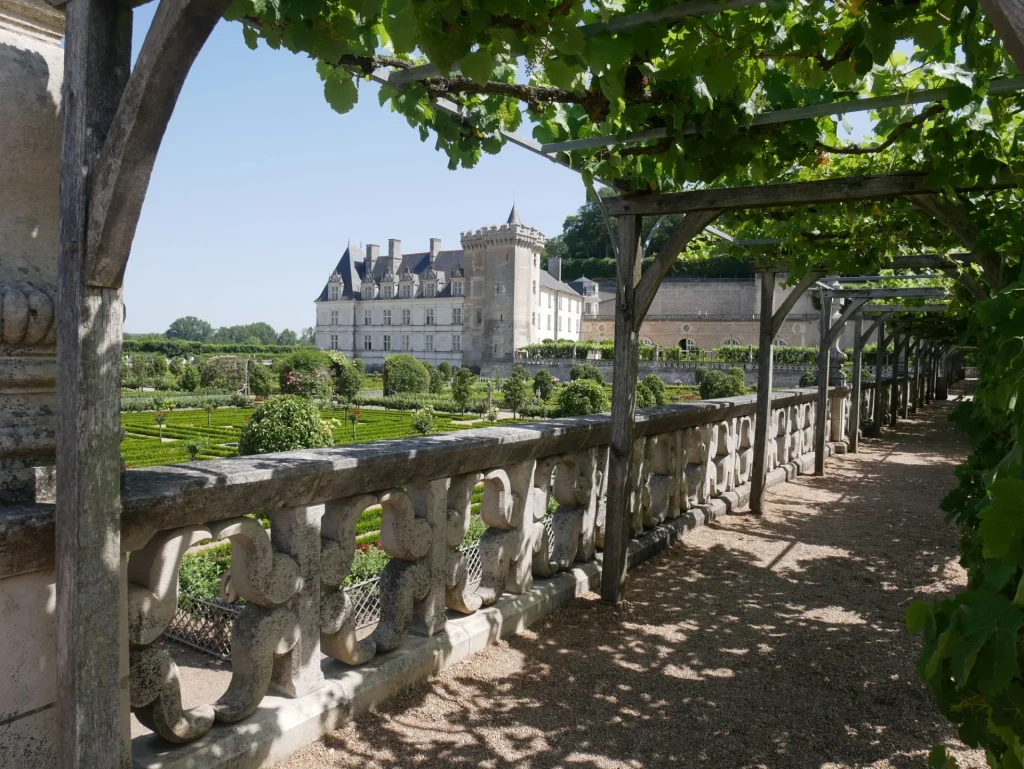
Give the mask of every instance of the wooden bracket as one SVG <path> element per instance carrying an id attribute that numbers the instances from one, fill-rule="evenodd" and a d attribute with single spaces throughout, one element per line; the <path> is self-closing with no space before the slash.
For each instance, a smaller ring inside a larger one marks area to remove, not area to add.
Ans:
<path id="1" fill-rule="evenodd" d="M 85 271 L 86 285 L 115 288 L 121 285 L 157 153 L 185 79 L 196 57 L 231 0 L 161 0 L 135 66 L 131 73 L 105 141 L 91 189 Z"/>

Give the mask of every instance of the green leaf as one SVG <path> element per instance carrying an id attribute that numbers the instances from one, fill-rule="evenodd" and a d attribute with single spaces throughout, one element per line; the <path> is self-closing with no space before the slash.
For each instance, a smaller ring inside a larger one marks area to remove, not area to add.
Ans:
<path id="1" fill-rule="evenodd" d="M 252 50 L 256 50 L 258 45 L 258 32 L 254 29 L 248 26 L 243 25 L 242 30 L 244 41 L 247 47 Z"/>
<path id="2" fill-rule="evenodd" d="M 1019 548 L 1024 535 L 1024 480 L 1016 478 L 1003 478 L 993 483 L 989 490 L 990 504 L 978 514 L 981 521 L 980 531 L 984 544 L 984 555 L 988 558 L 1006 558 Z"/>
<path id="3" fill-rule="evenodd" d="M 905 620 L 908 631 L 912 634 L 917 634 L 924 630 L 928 619 L 931 613 L 931 607 L 927 602 L 920 600 L 915 600 L 908 605 L 905 614 Z"/>
<path id="4" fill-rule="evenodd" d="M 929 769 L 957 769 L 958 765 L 954 758 L 947 754 L 945 746 L 937 745 L 929 752 L 928 763 Z"/>
<path id="5" fill-rule="evenodd" d="M 324 80 L 324 91 L 327 102 L 338 114 L 345 114 L 353 108 L 358 100 L 358 90 L 352 76 L 345 71 L 333 70 L 332 74 Z"/>
<path id="6" fill-rule="evenodd" d="M 484 85 L 489 81 L 494 67 L 494 58 L 487 48 L 481 48 L 468 54 L 461 59 L 460 66 L 462 73 L 479 85 Z"/>

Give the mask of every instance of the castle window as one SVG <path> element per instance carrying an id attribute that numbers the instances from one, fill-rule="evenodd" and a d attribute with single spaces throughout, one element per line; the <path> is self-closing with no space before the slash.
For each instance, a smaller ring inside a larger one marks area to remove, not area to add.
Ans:
<path id="1" fill-rule="evenodd" d="M 452 325 L 461 325 L 462 321 L 462 312 L 461 308 L 453 308 L 452 313 Z"/>
<path id="2" fill-rule="evenodd" d="M 452 350 L 456 352 L 461 352 L 461 335 L 455 334 L 457 335 L 453 335 L 452 342 Z"/>
<path id="3" fill-rule="evenodd" d="M 364 310 L 364 325 L 368 326 L 372 324 L 372 310 Z"/>
<path id="4" fill-rule="evenodd" d="M 537 315 L 534 311 L 534 313 L 532 313 L 531 326 L 537 327 L 537 321 L 536 319 Z"/>
<path id="5" fill-rule="evenodd" d="M 330 350 L 338 350 L 339 348 L 338 344 L 339 342 L 337 334 L 330 334 Z"/>
<path id="6" fill-rule="evenodd" d="M 336 284 L 329 287 L 329 301 L 337 301 L 339 298 L 339 288 Z"/>
<path id="7" fill-rule="evenodd" d="M 402 351 L 408 351 L 411 349 L 410 340 L 410 335 L 402 335 Z"/>
<path id="8" fill-rule="evenodd" d="M 482 325 L 482 309 L 477 309 L 476 314 L 476 325 L 478 326 Z"/>
<path id="9" fill-rule="evenodd" d="M 533 280 L 532 285 L 532 292 L 535 296 L 537 293 L 537 282 Z"/>
<path id="10" fill-rule="evenodd" d="M 330 325 L 334 326 L 339 325 L 339 312 L 333 309 L 330 313 Z M 335 347 L 331 349 L 336 349 Z"/>
<path id="11" fill-rule="evenodd" d="M 424 288 L 424 292 L 425 296 L 431 298 L 435 296 L 436 292 L 436 288 L 435 284 L 431 283 L 427 283 Z"/>
<path id="12" fill-rule="evenodd" d="M 435 310 L 432 308 L 427 308 L 425 312 L 425 325 L 435 325 Z"/>
<path id="13" fill-rule="evenodd" d="M 741 346 L 740 342 L 734 338 L 729 338 L 723 341 L 721 346 Z"/>
<path id="14" fill-rule="evenodd" d="M 552 309 L 552 295 L 548 293 L 547 298 L 547 305 L 548 309 Z"/>
<path id="15" fill-rule="evenodd" d="M 407 284 L 403 284 L 401 288 L 401 294 L 402 298 L 411 298 L 411 286 Z"/>
<path id="16" fill-rule="evenodd" d="M 431 334 L 427 334 L 425 338 L 425 350 L 431 352 L 434 350 L 434 336 Z"/>
<path id="17" fill-rule="evenodd" d="M 382 289 L 382 298 L 387 299 L 392 299 L 393 286 L 384 286 Z"/>
<path id="18" fill-rule="evenodd" d="M 785 339 L 781 338 L 774 339 L 773 345 L 777 347 L 785 347 L 789 346 L 789 342 Z"/>
<path id="19" fill-rule="evenodd" d="M 454 296 L 463 296 L 463 285 L 461 281 L 455 281 L 452 288 L 452 292 Z"/>
<path id="20" fill-rule="evenodd" d="M 552 319 L 550 315 L 548 315 L 547 318 L 547 330 L 551 331 L 552 327 Z"/>
<path id="21" fill-rule="evenodd" d="M 560 331 L 562 330 L 562 319 L 559 315 L 557 323 L 557 330 Z"/>
<path id="22" fill-rule="evenodd" d="M 387 351 L 391 351 L 391 335 L 383 335 L 383 350 Z"/>
<path id="23" fill-rule="evenodd" d="M 371 335 L 367 334 L 364 337 L 364 350 L 372 350 L 372 340 Z"/>
<path id="24" fill-rule="evenodd" d="M 388 326 L 392 325 L 392 315 L 390 309 L 383 310 L 383 325 Z"/>
<path id="25" fill-rule="evenodd" d="M 402 309 L 402 325 L 411 325 L 411 309 Z"/>

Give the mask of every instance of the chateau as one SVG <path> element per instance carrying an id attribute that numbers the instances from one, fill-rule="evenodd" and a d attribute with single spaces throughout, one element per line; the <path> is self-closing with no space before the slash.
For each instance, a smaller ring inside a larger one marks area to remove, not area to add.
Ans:
<path id="1" fill-rule="evenodd" d="M 386 357 L 402 351 L 434 365 L 444 362 L 485 371 L 513 361 L 515 349 L 547 339 L 580 339 L 585 287 L 581 281 L 571 286 L 560 281 L 557 259 L 552 267 L 555 274 L 540 269 L 540 256 L 547 238 L 538 230 L 523 224 L 514 206 L 506 223 L 461 233 L 461 250 L 441 250 L 441 239 L 431 238 L 428 252 L 402 254 L 400 240 L 390 239 L 388 253 L 382 257 L 379 245 L 367 244 L 365 249 L 348 246 L 316 301 L 316 346 L 365 360 L 370 368 L 382 365 Z"/>

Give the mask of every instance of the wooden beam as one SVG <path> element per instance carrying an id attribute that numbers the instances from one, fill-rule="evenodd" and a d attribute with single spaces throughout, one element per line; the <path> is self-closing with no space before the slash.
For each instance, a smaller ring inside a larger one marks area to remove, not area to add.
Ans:
<path id="1" fill-rule="evenodd" d="M 902 348 L 902 339 L 899 327 L 893 329 L 892 335 L 894 352 L 893 358 L 892 375 L 890 385 L 889 422 L 890 426 L 896 426 L 898 422 L 899 396 L 899 365 Z"/>
<path id="2" fill-rule="evenodd" d="M 860 339 L 860 343 L 862 347 L 866 345 L 870 339 L 871 335 L 881 321 L 880 318 L 875 318 L 867 329 L 862 335 Z"/>
<path id="3" fill-rule="evenodd" d="M 863 329 L 863 317 L 858 315 L 854 322 L 854 341 L 852 367 L 852 387 L 849 423 L 849 452 L 858 453 L 860 428 L 862 391 L 862 363 L 864 340 L 866 336 Z"/>
<path id="4" fill-rule="evenodd" d="M 641 279 L 642 255 L 642 219 L 638 216 L 623 216 L 618 221 L 619 251 L 617 258 L 617 280 L 612 406 L 606 520 L 604 538 L 601 594 L 604 601 L 616 603 L 622 600 L 626 573 L 626 560 L 631 527 L 630 492 L 628 487 L 632 455 L 639 344 L 634 322 L 636 289 Z"/>
<path id="5" fill-rule="evenodd" d="M 909 288 L 854 289 L 829 289 L 835 298 L 854 299 L 863 299 L 867 300 L 897 298 L 942 298 L 947 294 L 943 288 Z"/>
<path id="6" fill-rule="evenodd" d="M 641 277 L 635 293 L 634 330 L 638 332 L 664 278 L 676 261 L 678 256 L 696 236 L 697 236 L 722 212 L 718 211 L 704 211 L 685 215 L 683 220 L 675 229 L 657 255 L 654 262 Z"/>
<path id="7" fill-rule="evenodd" d="M 972 251 L 976 250 L 978 239 L 978 229 L 962 207 L 946 201 L 939 197 L 935 192 L 918 194 L 906 194 L 906 198 L 952 232 L 966 248 Z M 974 260 L 980 265 L 987 281 L 996 291 L 1004 286 L 1000 273 L 1000 261 L 997 254 L 977 253 Z"/>
<path id="8" fill-rule="evenodd" d="M 843 307 L 841 315 L 830 328 L 828 334 L 828 342 L 830 347 L 835 343 L 847 321 L 866 303 L 867 299 L 854 298 Z"/>
<path id="9" fill-rule="evenodd" d="M 778 334 L 792 309 L 807 290 L 825 275 L 825 271 L 812 271 L 803 277 L 789 293 L 783 301 L 778 310 L 773 314 L 771 324 L 771 335 L 773 340 Z"/>
<path id="10" fill-rule="evenodd" d="M 771 413 L 771 398 L 773 374 L 774 318 L 773 314 L 776 279 L 776 273 L 772 271 L 764 271 L 761 278 L 758 362 L 757 400 L 756 407 L 754 453 L 751 484 L 750 507 L 754 514 L 760 515 L 764 513 L 767 467 L 767 451 Z"/>
<path id="11" fill-rule="evenodd" d="M 887 305 L 867 305 L 862 308 L 862 312 L 865 316 L 869 316 L 873 317 L 901 313 L 940 313 L 949 311 L 949 305 L 943 304 L 928 304 L 917 306 Z"/>
<path id="12" fill-rule="evenodd" d="M 122 766 L 127 735 L 121 731 L 122 690 L 120 665 L 121 591 L 120 516 L 120 375 L 123 308 L 120 288 L 92 288 L 84 282 L 88 235 L 88 210 L 92 173 L 130 72 L 132 12 L 113 0 L 77 0 L 67 9 L 61 162 L 58 268 L 57 393 L 57 467 L 55 521 L 56 551 L 56 747 L 58 769 L 114 769 Z"/>
<path id="13" fill-rule="evenodd" d="M 830 359 L 830 346 L 829 342 L 831 326 L 832 301 L 832 291 L 821 291 L 821 312 L 817 386 L 818 386 L 815 428 L 815 455 L 814 474 L 821 477 L 824 473 L 824 465 L 825 423 L 827 414 Z"/>
<path id="14" fill-rule="evenodd" d="M 981 5 L 1020 71 L 1024 71 L 1024 5 L 1018 0 L 980 0 Z"/>
<path id="15" fill-rule="evenodd" d="M 604 202 L 609 215 L 660 215 L 689 213 L 695 211 L 719 209 L 726 210 L 762 208 L 777 208 L 804 205 L 883 199 L 914 194 L 928 194 L 934 192 L 926 175 L 918 173 L 893 174 L 835 178 L 822 180 L 751 186 L 717 188 L 682 192 L 638 195 L 608 199 Z M 1014 186 L 1009 181 L 980 187 L 974 189 L 1002 189 Z"/>
<path id="16" fill-rule="evenodd" d="M 921 104 L 940 102 L 948 98 L 954 91 L 954 87 L 942 87 L 886 96 L 859 98 L 759 113 L 749 122 L 751 127 L 780 124 L 805 120 Z M 566 152 L 629 145 L 677 137 L 681 138 L 698 135 L 697 125 L 689 124 L 676 131 L 663 127 L 634 132 L 623 137 L 611 134 L 542 144 L 542 150 L 546 153 Z M 1024 89 L 1024 76 L 991 81 L 989 95 L 1010 94 Z M 410 70 L 400 70 L 401 74 Z"/>
<path id="17" fill-rule="evenodd" d="M 116 288 L 121 285 L 156 156 L 185 79 L 197 55 L 231 0 L 161 0 L 119 105 L 104 146 L 90 197 L 86 276 L 87 285 Z"/>

